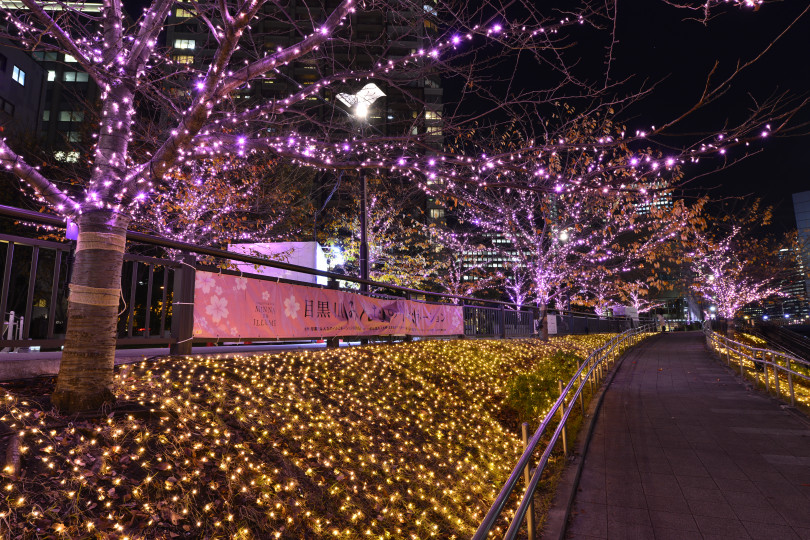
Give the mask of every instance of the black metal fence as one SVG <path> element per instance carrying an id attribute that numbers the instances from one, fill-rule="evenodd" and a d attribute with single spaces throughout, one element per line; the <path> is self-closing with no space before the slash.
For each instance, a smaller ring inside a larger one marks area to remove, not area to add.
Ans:
<path id="1" fill-rule="evenodd" d="M 338 281 L 368 285 L 370 292 L 362 294 L 423 298 L 427 301 L 459 303 L 463 305 L 465 337 L 497 338 L 528 337 L 539 332 L 538 310 L 528 307 L 519 307 L 507 302 L 487 301 L 384 284 L 206 247 L 192 245 L 138 233 L 128 233 L 128 247 L 156 246 L 179 254 L 182 262 L 125 252 L 122 275 L 118 338 L 118 346 L 171 346 L 175 352 L 189 352 L 192 344 L 194 279 L 196 270 L 212 270 L 210 266 L 196 263 L 198 256 L 207 257 L 207 264 L 237 261 L 328 277 L 332 289 Z M 3 329 L 0 338 L 0 350 L 21 347 L 59 348 L 63 344 L 67 321 L 67 285 L 70 279 L 74 241 L 48 241 L 0 233 L 0 258 L 2 281 L 0 296 L 0 313 L 3 317 Z M 578 334 L 622 331 L 632 326 L 629 319 L 601 319 L 592 314 L 552 311 L 548 314 L 554 317 L 558 334 Z M 65 227 L 60 218 L 0 205 L 0 214 L 38 224 L 54 227 Z M 323 286 L 295 282 L 299 285 Z M 218 272 L 231 273 L 218 268 Z"/>

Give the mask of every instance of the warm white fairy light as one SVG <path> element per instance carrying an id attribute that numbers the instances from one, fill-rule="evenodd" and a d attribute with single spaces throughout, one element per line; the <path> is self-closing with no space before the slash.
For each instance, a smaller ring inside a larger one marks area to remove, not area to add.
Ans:
<path id="1" fill-rule="evenodd" d="M 196 536 L 217 535 L 240 538 L 284 536 L 356 537 L 371 529 L 371 538 L 471 536 L 522 451 L 517 426 L 505 427 L 495 418 L 512 374 L 545 369 L 559 377 L 559 365 L 546 365 L 555 350 L 570 349 L 583 357 L 610 338 L 607 334 L 553 338 L 549 344 L 534 340 L 488 341 L 437 341 L 311 352 L 292 352 L 241 357 L 192 357 L 168 359 L 122 367 L 115 379 L 121 399 L 140 404 L 140 409 L 71 423 L 7 393 L 2 402 L 2 421 L 20 434 L 23 476 L 2 475 L 5 522 L 21 533 L 47 521 L 68 537 L 91 531 L 112 532 L 133 537 L 160 536 L 171 530 Z M 543 416 L 557 397 L 549 394 L 538 409 Z"/>

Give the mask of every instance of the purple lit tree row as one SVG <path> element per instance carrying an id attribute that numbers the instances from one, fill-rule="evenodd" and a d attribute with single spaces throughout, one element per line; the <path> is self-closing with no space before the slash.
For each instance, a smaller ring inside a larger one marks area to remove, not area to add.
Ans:
<path id="1" fill-rule="evenodd" d="M 92 4 L 22 0 L 4 5 L 9 37 L 26 49 L 69 55 L 101 89 L 99 116 L 82 190 L 76 191 L 50 179 L 6 143 L 0 141 L 0 159 L 7 170 L 28 184 L 37 198 L 78 223 L 79 235 L 69 299 L 68 331 L 53 403 L 67 411 L 93 408 L 111 399 L 116 320 L 125 237 L 134 209 L 149 202 L 156 189 L 177 173 L 193 171 L 194 162 L 264 152 L 322 170 L 356 170 L 407 177 L 431 193 L 516 189 L 529 208 L 537 207 L 534 193 L 590 192 L 594 200 L 671 177 L 678 167 L 719 156 L 783 129 L 793 110 L 774 98 L 757 104 L 745 121 L 696 139 L 680 149 L 656 150 L 656 138 L 681 119 L 659 126 L 613 127 L 611 111 L 642 97 L 646 92 L 615 85 L 609 76 L 613 36 L 613 8 L 597 2 L 572 5 L 564 12 L 543 13 L 533 2 L 505 2 L 348 0 L 303 6 L 295 12 L 268 0 L 182 2 L 154 0 L 140 13 L 125 14 L 121 0 Z M 509 148 L 476 135 L 462 151 L 442 149 L 424 123 L 431 105 L 417 89 L 437 78 L 460 89 L 439 111 L 444 136 L 464 136 L 478 125 L 495 134 L 509 126 L 521 134 Z M 191 19 L 204 28 L 206 57 L 189 65 L 175 58 L 160 41 L 166 27 Z M 375 109 L 356 96 L 370 81 L 402 99 L 415 114 L 390 119 L 397 129 L 380 129 L 362 119 Z M 363 16 L 382 14 L 393 34 L 377 37 L 362 33 Z M 138 127 L 144 110 L 158 111 L 165 129 L 154 138 Z M 578 55 L 588 51 L 606 56 L 604 73 L 586 73 Z M 286 80 L 286 93 L 263 99 L 248 99 L 249 90 Z M 536 264 L 550 257 L 564 260 L 570 244 L 544 232 L 539 238 L 556 238 Z M 693 109 L 705 107 L 726 88 L 732 77 L 708 88 Z M 546 274 L 533 271 L 532 280 L 542 303 L 549 301 Z M 288 73 L 298 65 L 314 75 L 307 85 L 293 81 Z M 551 110 L 559 103 L 576 102 L 577 110 L 555 120 Z M 527 233 L 513 232 L 520 249 L 533 254 Z M 516 78 L 517 65 L 534 74 L 529 83 Z M 398 42 L 419 43 L 415 50 L 402 50 Z M 734 9 L 759 3 L 727 2 Z M 587 41 L 587 51 L 575 44 Z"/>

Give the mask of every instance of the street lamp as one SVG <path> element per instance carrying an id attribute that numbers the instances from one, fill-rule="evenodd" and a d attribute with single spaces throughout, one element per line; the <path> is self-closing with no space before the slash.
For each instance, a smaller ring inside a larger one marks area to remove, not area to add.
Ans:
<path id="1" fill-rule="evenodd" d="M 354 110 L 353 116 L 359 120 L 363 121 L 367 118 L 370 106 L 378 99 L 386 95 L 375 83 L 368 83 L 361 90 L 354 94 L 340 93 L 336 95 L 336 99 L 349 108 Z M 361 279 L 369 280 L 369 255 L 367 239 L 367 179 L 365 173 L 360 170 L 361 182 L 361 208 L 360 212 L 361 230 L 360 249 L 359 257 Z M 368 285 L 362 282 L 361 291 L 368 291 Z"/>

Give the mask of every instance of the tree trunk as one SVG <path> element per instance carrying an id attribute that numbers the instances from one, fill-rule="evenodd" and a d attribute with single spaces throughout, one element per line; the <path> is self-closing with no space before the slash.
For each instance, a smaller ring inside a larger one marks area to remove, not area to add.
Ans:
<path id="1" fill-rule="evenodd" d="M 726 334 L 729 339 L 735 339 L 735 325 L 733 320 L 729 318 L 726 322 Z"/>
<path id="2" fill-rule="evenodd" d="M 548 341 L 549 337 L 548 325 L 548 321 L 547 304 L 543 303 L 540 310 L 541 320 L 541 339 L 544 341 Z"/>
<path id="3" fill-rule="evenodd" d="M 91 211 L 82 214 L 78 220 L 79 234 L 70 286 L 67 333 L 55 390 L 52 397 L 52 403 L 62 411 L 68 413 L 99 408 L 105 403 L 114 401 L 113 386 L 113 377 L 123 257 L 126 238 L 126 231 L 130 218 L 111 211 Z"/>

